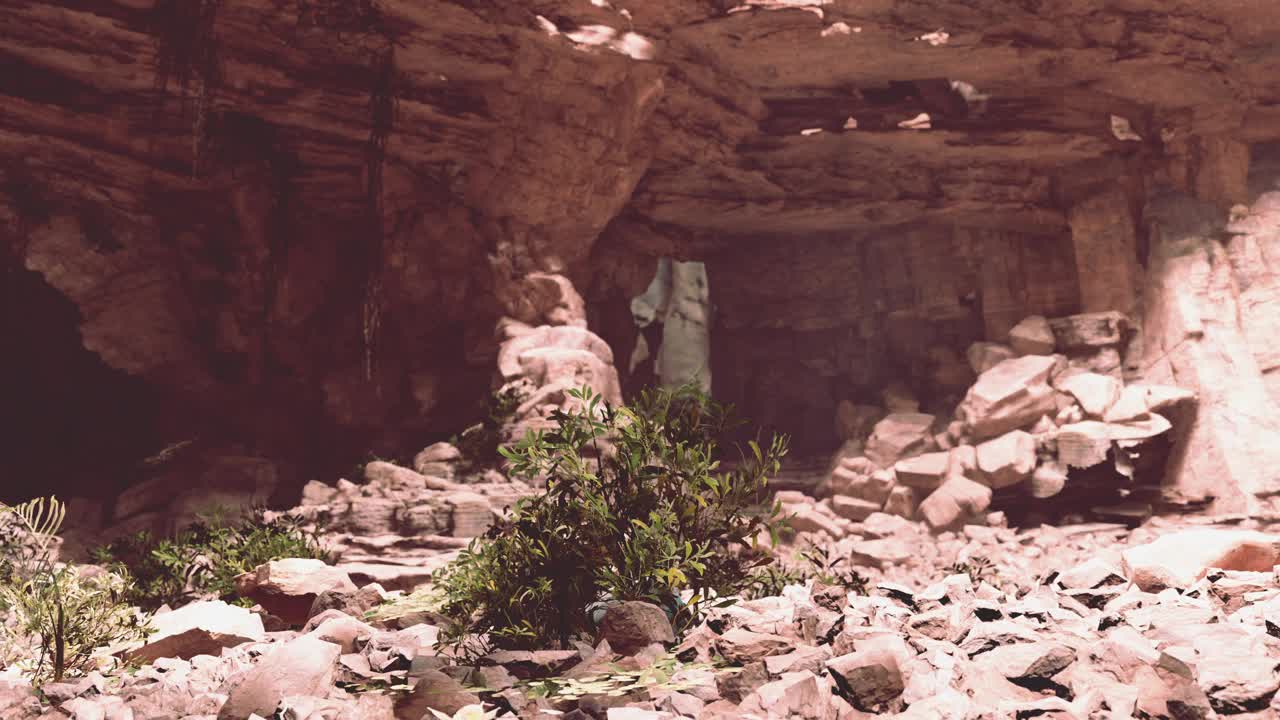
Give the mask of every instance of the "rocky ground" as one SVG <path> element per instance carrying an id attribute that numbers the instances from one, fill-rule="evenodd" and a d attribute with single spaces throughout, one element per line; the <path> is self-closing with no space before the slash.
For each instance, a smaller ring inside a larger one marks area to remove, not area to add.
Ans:
<path id="1" fill-rule="evenodd" d="M 520 494 L 518 483 L 461 484 L 381 462 L 368 467 L 369 482 L 309 491 L 309 513 L 332 512 L 338 523 L 329 538 L 343 553 L 337 568 L 312 559 L 275 561 L 242 578 L 238 590 L 259 603 L 253 611 L 206 600 L 155 616 L 151 640 L 130 652 L 137 668 L 44 686 L 42 697 L 16 678 L 5 681 L 0 699 L 2 717 L 89 720 L 289 718 L 295 720 L 418 720 L 457 713 L 483 701 L 515 716 L 646 720 L 664 718 L 1126 718 L 1278 717 L 1280 708 L 1280 518 L 1152 519 L 1139 527 L 1099 523 L 1012 529 L 998 512 L 940 535 L 902 517 L 876 511 L 845 527 L 838 541 L 823 531 L 802 531 L 778 550 L 785 563 L 812 545 L 849 560 L 868 581 L 864 594 L 812 581 L 720 610 L 676 644 L 666 616 L 655 607 L 630 602 L 607 611 L 598 637 L 568 650 L 498 652 L 468 661 L 436 650 L 439 629 L 426 613 L 387 612 L 383 602 L 422 582 L 427 571 L 453 555 L 486 499 Z M 361 535 L 361 528 L 379 531 L 411 496 L 438 513 L 409 513 L 416 536 Z M 419 456 L 419 469 L 429 472 L 448 449 L 437 447 Z"/>

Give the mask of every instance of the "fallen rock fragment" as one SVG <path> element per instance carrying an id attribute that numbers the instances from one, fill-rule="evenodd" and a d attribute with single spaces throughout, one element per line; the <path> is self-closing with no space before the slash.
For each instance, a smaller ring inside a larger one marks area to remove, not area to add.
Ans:
<path id="1" fill-rule="evenodd" d="M 1266 571 L 1280 563 L 1280 536 L 1245 530 L 1207 529 L 1192 529 L 1167 534 L 1148 544 L 1128 549 L 1123 554 L 1123 570 L 1131 582 L 1146 592 L 1157 592 L 1166 588 L 1188 588 L 1214 568 L 1225 570 Z"/>
<path id="2" fill-rule="evenodd" d="M 288 696 L 326 696 L 331 688 L 337 661 L 341 653 L 339 646 L 312 637 L 304 636 L 279 645 L 261 658 L 256 664 L 237 679 L 231 681 L 226 702 L 218 712 L 218 720 L 242 720 L 252 714 L 269 717 L 275 712 L 282 699 Z"/>
<path id="3" fill-rule="evenodd" d="M 665 611 L 655 605 L 643 602 L 628 601 L 609 606 L 606 610 L 598 632 L 600 639 L 606 640 L 614 651 L 623 655 L 631 655 L 655 643 L 666 644 L 676 642 L 673 629 Z"/>
<path id="4" fill-rule="evenodd" d="M 299 626 L 305 623 L 317 596 L 326 591 L 356 592 L 357 588 L 347 573 L 320 560 L 292 558 L 269 562 L 236 578 L 236 591 L 240 596 L 252 599 L 272 614 L 293 626 Z"/>

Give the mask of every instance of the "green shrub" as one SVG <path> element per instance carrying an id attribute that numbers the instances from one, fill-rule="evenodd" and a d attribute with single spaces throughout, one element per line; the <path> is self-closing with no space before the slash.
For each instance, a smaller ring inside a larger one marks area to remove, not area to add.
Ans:
<path id="1" fill-rule="evenodd" d="M 313 558 L 327 561 L 331 559 L 321 545 L 315 532 L 307 530 L 296 517 L 278 516 L 268 521 L 262 509 L 257 509 L 237 520 L 230 520 L 222 513 L 209 514 L 171 538 L 158 538 L 145 531 L 122 538 L 92 551 L 95 561 L 108 567 L 126 570 L 135 580 L 128 590 L 128 600 L 150 610 L 165 604 L 173 605 L 195 597 L 215 597 L 246 605 L 248 601 L 234 597 L 235 577 L 269 561 L 285 558 Z"/>
<path id="2" fill-rule="evenodd" d="M 443 613 L 457 622 L 445 630 L 445 640 L 461 643 L 480 637 L 499 647 L 528 648 L 566 643 L 591 625 L 585 608 L 603 599 L 651 601 L 666 606 L 676 617 L 678 628 L 696 618 L 707 601 L 741 592 L 751 583 L 750 571 L 772 560 L 755 542 L 762 529 L 775 538 L 780 506 L 757 507 L 770 476 L 776 473 L 787 448 L 786 437 L 775 437 L 766 448 L 750 442 L 751 455 L 733 472 L 718 472 L 717 441 L 732 422 L 731 410 L 714 403 L 694 385 L 643 393 L 630 408 L 612 408 L 586 387 L 571 392 L 578 409 L 553 413 L 554 431 L 531 433 L 513 447 L 501 449 L 515 475 L 547 481 L 544 493 L 518 502 L 511 516 L 477 541 L 435 576 Z M 693 593 L 686 604 L 677 599 L 686 589 Z"/>
<path id="3" fill-rule="evenodd" d="M 129 583 L 127 576 L 55 562 L 57 534 L 65 517 L 65 506 L 55 498 L 41 498 L 16 506 L 0 505 L 11 532 L 4 564 L 4 575 L 0 579 L 0 609 L 5 612 L 3 652 L 3 664 L 18 667 L 37 684 L 50 680 L 61 681 L 65 675 L 94 669 L 99 652 L 103 647 L 144 639 L 147 629 L 143 616 L 123 601 Z"/>

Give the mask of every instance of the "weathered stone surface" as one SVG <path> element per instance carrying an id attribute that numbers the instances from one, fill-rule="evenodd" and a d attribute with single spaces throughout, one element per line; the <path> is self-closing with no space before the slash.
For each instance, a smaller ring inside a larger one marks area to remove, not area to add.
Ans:
<path id="1" fill-rule="evenodd" d="M 1280 536 L 1241 530 L 1197 529 L 1164 535 L 1153 542 L 1127 550 L 1123 556 L 1124 570 L 1129 579 L 1139 587 L 1152 592 L 1167 588 L 1187 588 L 1213 568 L 1228 570 L 1263 571 L 1280 564 Z"/>
<path id="2" fill-rule="evenodd" d="M 881 467 L 888 467 L 903 457 L 923 450 L 930 440 L 934 416 L 920 413 L 893 413 L 876 424 L 866 446 L 866 456 Z"/>
<path id="3" fill-rule="evenodd" d="M 1009 331 L 1009 345 L 1017 355 L 1052 355 L 1055 348 L 1056 341 L 1047 319 L 1042 316 L 1031 316 L 1022 320 Z"/>
<path id="4" fill-rule="evenodd" d="M 971 368 L 976 374 L 980 375 L 1003 361 L 1014 358 L 1018 355 L 1011 347 L 999 343 L 983 341 L 971 344 L 967 350 L 967 359 Z"/>
<path id="5" fill-rule="evenodd" d="M 947 476 L 950 465 L 951 452 L 933 452 L 898 461 L 894 466 L 894 474 L 899 484 L 929 491 L 936 489 Z"/>
<path id="6" fill-rule="evenodd" d="M 311 637 L 301 637 L 276 647 L 242 677 L 231 681 L 227 699 L 217 714 L 218 720 L 239 720 L 255 713 L 267 717 L 273 714 L 283 698 L 294 695 L 309 696 L 322 696 L 327 694 L 332 682 L 337 660 L 341 652 L 339 646 Z"/>
<path id="7" fill-rule="evenodd" d="M 1143 377 L 1146 382 L 1179 386 L 1197 394 L 1195 409 L 1183 415 L 1167 470 L 1168 494 L 1189 502 L 1211 500 L 1220 511 L 1248 511 L 1258 508 L 1263 498 L 1280 490 L 1280 446 L 1272 440 L 1280 430 L 1280 409 L 1274 389 L 1273 352 L 1258 339 L 1267 332 L 1265 316 L 1277 291 L 1266 264 L 1254 259 L 1269 235 L 1258 228 L 1280 217 L 1276 207 L 1280 193 L 1269 188 L 1257 200 L 1258 213 L 1240 218 L 1228 246 L 1207 239 L 1226 221 L 1217 209 L 1185 197 L 1165 196 L 1150 205 L 1149 216 L 1158 229 L 1150 253 L 1143 317 Z"/>
<path id="8" fill-rule="evenodd" d="M 962 476 L 955 476 L 947 479 L 943 484 L 920 503 L 917 515 L 935 532 L 956 528 L 966 520 L 984 513 L 990 506 L 992 494 L 991 488 Z"/>
<path id="9" fill-rule="evenodd" d="M 271 613 L 292 625 L 301 625 L 307 620 L 312 605 L 319 594 L 331 590 L 354 592 L 357 588 L 347 573 L 320 560 L 291 558 L 272 561 L 236 578 L 236 592 L 243 597 L 250 598 L 259 603 Z"/>
<path id="10" fill-rule="evenodd" d="M 1057 363 L 1057 357 L 1033 355 L 1003 361 L 981 375 L 966 395 L 956 414 L 967 423 L 974 437 L 980 439 L 990 438 L 1033 423 L 1041 416 L 1056 412 L 1053 393 L 1047 382 L 1050 373 Z"/>
<path id="11" fill-rule="evenodd" d="M 245 609 L 217 601 L 203 601 L 189 604 L 176 610 L 155 615 L 150 620 L 151 632 L 144 646 L 130 653 L 130 658 L 146 662 L 165 657 L 188 659 L 197 655 L 216 655 L 225 647 L 231 647 L 245 642 L 260 641 L 265 637 L 261 618 Z"/>
<path id="12" fill-rule="evenodd" d="M 983 482 L 993 489 L 998 489 L 1012 486 L 1028 478 L 1036 468 L 1036 441 L 1032 435 L 1024 431 L 1014 431 L 980 444 L 976 447 L 977 465 Z"/>
<path id="13" fill-rule="evenodd" d="M 1091 373 L 1080 373 L 1072 376 L 1057 383 L 1057 388 L 1073 396 L 1087 415 L 1096 418 L 1102 418 L 1118 399 L 1123 388 L 1122 384 L 1113 377 Z M 1129 419 L 1138 415 L 1131 415 Z"/>
<path id="14" fill-rule="evenodd" d="M 610 606 L 606 611 L 599 629 L 600 638 L 607 641 L 613 650 L 623 655 L 631 655 L 655 643 L 673 643 L 676 639 L 665 611 L 654 605 L 647 603 L 630 601 Z"/>

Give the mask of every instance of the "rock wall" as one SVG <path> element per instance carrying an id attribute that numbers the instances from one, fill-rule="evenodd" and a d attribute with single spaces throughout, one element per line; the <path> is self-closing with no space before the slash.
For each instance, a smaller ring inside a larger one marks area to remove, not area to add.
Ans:
<path id="1" fill-rule="evenodd" d="M 1239 378 L 1189 424 L 1188 447 L 1215 447 L 1243 488 L 1225 505 L 1246 506 L 1272 483 L 1243 468 L 1270 458 L 1235 427 L 1271 428 L 1268 273 L 1261 261 L 1275 220 L 1247 169 L 1265 143 L 1280 140 L 1280 10 L 1243 2 L 1018 3 L 990 0 L 953 4 L 827 0 L 628 0 L 273 2 L 265 0 L 114 0 L 95 4 L 63 0 L 0 7 L 0 247 L 42 281 L 17 295 L 49 324 L 74 325 L 84 348 L 161 399 L 145 416 L 185 420 L 138 445 L 161 448 L 199 434 L 231 457 L 279 458 L 280 492 L 295 492 L 308 477 L 332 477 L 367 451 L 393 457 L 441 438 L 477 417 L 504 334 L 493 329 L 503 315 L 527 323 L 510 303 L 534 274 L 561 275 L 581 291 L 592 326 L 625 371 L 639 337 L 628 306 L 650 281 L 658 258 L 704 262 L 715 315 L 708 342 L 714 391 L 771 427 L 795 433 L 801 453 L 825 454 L 840 444 L 831 423 L 839 401 L 883 402 L 882 389 L 911 395 L 926 409 L 951 403 L 970 381 L 961 355 L 972 340 L 1001 339 L 1023 316 L 1118 310 L 1146 327 L 1116 364 L 1127 377 L 1161 373 L 1196 390 Z M 1201 203 L 1223 216 L 1237 203 L 1251 209 L 1196 260 L 1166 262 L 1166 248 L 1205 233 L 1179 219 Z M 1219 492 L 1193 451 L 1170 478 L 1190 498 Z M 74 321 L 37 305 L 38 294 L 62 295 L 79 313 Z M 1214 320 L 1220 296 L 1236 303 L 1238 321 Z M 1175 288 L 1195 287 L 1204 308 L 1191 312 Z"/>

